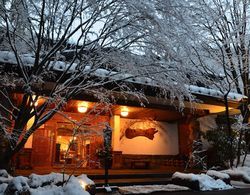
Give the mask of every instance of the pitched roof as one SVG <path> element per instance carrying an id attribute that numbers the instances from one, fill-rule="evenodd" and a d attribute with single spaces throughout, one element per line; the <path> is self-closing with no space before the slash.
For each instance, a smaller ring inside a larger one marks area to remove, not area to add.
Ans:
<path id="1" fill-rule="evenodd" d="M 160 88 L 161 86 L 156 82 L 150 78 L 149 78 L 145 76 L 135 76 L 131 74 L 122 73 L 115 71 L 110 70 L 103 68 L 97 68 L 93 70 L 92 71 L 91 66 L 87 65 L 86 65 L 82 71 L 88 73 L 91 71 L 93 76 L 110 79 L 116 81 L 122 80 L 131 83 L 138 84 L 146 86 Z M 223 99 L 224 95 L 222 91 L 216 89 L 201 87 L 193 85 L 189 85 L 185 84 L 185 88 L 191 93 L 195 95 L 201 95 L 210 97 L 214 97 Z M 60 61 L 59 60 L 55 61 L 51 61 L 50 66 L 53 70 L 58 71 L 65 71 L 70 65 L 69 72 L 70 73 L 76 71 L 77 63 L 70 64 L 64 61 Z M 13 52 L 7 51 L 0 51 L 0 63 L 5 64 L 16 65 L 17 63 L 16 58 Z M 22 61 L 22 63 L 26 66 L 32 67 L 33 64 L 35 60 L 34 56 L 31 54 L 23 54 L 19 56 Z M 240 102 L 239 101 L 249 98 L 248 97 L 238 93 L 231 92 L 227 95 L 229 100 Z"/>

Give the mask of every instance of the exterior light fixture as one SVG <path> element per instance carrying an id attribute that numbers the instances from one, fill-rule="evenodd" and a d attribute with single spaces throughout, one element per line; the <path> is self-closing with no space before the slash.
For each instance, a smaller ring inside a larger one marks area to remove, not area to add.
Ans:
<path id="1" fill-rule="evenodd" d="M 86 113 L 88 109 L 88 103 L 87 102 L 83 102 L 79 104 L 78 105 L 78 109 L 77 107 L 78 112 L 82 113 Z"/>
<path id="2" fill-rule="evenodd" d="M 78 112 L 82 113 L 86 113 L 88 109 L 87 107 L 83 106 L 78 106 Z"/>
<path id="3" fill-rule="evenodd" d="M 127 107 L 123 107 L 121 110 L 121 116 L 126 117 L 128 116 L 128 108 Z"/>

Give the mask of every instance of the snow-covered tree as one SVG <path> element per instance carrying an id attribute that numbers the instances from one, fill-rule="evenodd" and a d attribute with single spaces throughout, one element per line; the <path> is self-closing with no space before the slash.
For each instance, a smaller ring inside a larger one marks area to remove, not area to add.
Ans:
<path id="1" fill-rule="evenodd" d="M 208 1 L 202 0 L 204 1 L 191 1 L 190 8 L 193 12 L 190 17 L 193 22 L 193 26 L 195 30 L 196 39 L 194 39 L 192 61 L 195 66 L 200 70 L 218 79 L 214 84 L 219 89 L 224 92 L 226 109 L 228 107 L 227 102 L 227 96 L 229 92 L 234 91 L 245 96 L 250 97 L 249 84 L 250 84 L 249 75 L 249 47 L 250 39 L 248 31 L 250 22 L 249 17 L 250 10 L 249 9 L 249 1 L 245 0 L 240 1 L 234 0 L 229 1 L 225 0 L 216 0 Z M 248 102 L 243 102 L 241 108 L 241 114 L 243 118 L 243 123 L 248 123 L 249 113 L 248 105 L 249 103 L 249 99 Z M 239 161 L 241 140 L 244 133 L 246 133 L 245 137 L 247 137 L 247 133 L 246 129 L 241 129 L 238 147 L 238 165 Z M 228 118 L 228 126 L 229 136 L 231 136 L 232 132 L 229 120 Z M 227 110 L 227 116 L 228 114 L 228 108 Z M 232 158 L 231 160 L 231 166 L 232 164 Z"/>
<path id="2" fill-rule="evenodd" d="M 174 81 L 181 82 L 194 83 L 198 80 L 202 79 L 197 73 L 194 69 L 190 69 L 192 65 L 189 59 L 189 55 L 188 51 L 190 50 L 191 40 L 194 35 L 189 33 L 192 32 L 191 22 L 186 17 L 190 11 L 188 7 L 189 3 L 185 1 L 166 0 L 168 1 L 161 0 L 149 1 L 151 0 L 131 1 L 129 9 L 131 10 L 135 10 L 146 19 L 142 21 L 138 21 L 143 28 L 144 32 L 146 32 L 148 36 L 144 37 L 144 42 L 140 45 L 140 49 L 145 52 L 147 56 L 150 56 L 165 69 L 167 67 L 169 72 L 174 73 L 167 76 Z"/>
<path id="3" fill-rule="evenodd" d="M 156 92 L 162 97 L 178 98 L 181 102 L 184 98 L 183 92 L 188 94 L 186 88 L 182 84 L 185 79 L 172 64 L 157 58 L 153 58 L 150 52 L 151 48 L 146 47 L 152 40 L 148 38 L 154 34 L 149 29 L 153 22 L 151 18 L 149 6 L 144 10 L 136 8 L 130 1 L 122 0 L 49 0 L 13 0 L 11 1 L 1 1 L 0 14 L 0 69 L 0 93 L 1 97 L 0 110 L 0 168 L 8 168 L 12 156 L 22 148 L 31 134 L 55 114 L 59 112 L 68 101 L 79 94 L 92 96 L 98 102 L 113 103 L 114 91 L 122 93 L 124 97 L 133 95 L 140 100 L 144 93 L 140 86 L 149 84 L 162 87 Z M 28 128 L 27 123 L 32 117 L 35 121 Z M 15 92 L 21 94 L 18 99 Z M 141 6 L 146 4 L 142 2 Z"/>
<path id="4" fill-rule="evenodd" d="M 150 13 L 146 12 L 147 8 L 144 6 L 141 8 L 142 3 L 136 6 L 143 12 L 148 14 L 152 25 L 147 29 L 150 34 L 149 38 L 150 48 L 149 52 L 160 58 L 162 63 L 171 64 L 174 69 L 178 68 L 180 72 L 185 72 L 191 83 L 201 85 L 208 88 L 215 88 L 219 90 L 224 97 L 226 112 L 228 116 L 228 93 L 235 92 L 249 97 L 250 92 L 249 89 L 249 33 L 249 1 L 245 0 L 240 1 L 234 0 L 213 0 L 209 1 L 203 0 L 180 1 L 168 0 L 157 0 L 155 1 L 148 1 L 148 4 L 151 9 Z M 247 123 L 249 116 L 248 102 L 243 102 L 241 108 L 241 113 L 243 117 L 243 123 Z M 231 124 L 228 117 L 228 131 L 229 137 L 232 133 Z M 245 132 L 247 138 L 247 131 L 245 130 L 240 133 L 240 140 Z M 240 151 L 240 145 L 239 143 L 238 155 Z"/>

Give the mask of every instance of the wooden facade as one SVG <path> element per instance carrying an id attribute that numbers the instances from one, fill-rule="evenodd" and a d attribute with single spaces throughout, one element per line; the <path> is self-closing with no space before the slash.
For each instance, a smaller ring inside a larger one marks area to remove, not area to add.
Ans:
<path id="1" fill-rule="evenodd" d="M 87 121 L 85 114 L 74 112 L 68 112 L 66 113 L 70 120 L 78 122 L 82 120 L 86 120 L 78 130 L 77 134 L 74 138 L 74 124 L 62 116 L 57 114 L 50 120 L 40 127 L 33 135 L 29 142 L 31 142 L 30 146 L 25 148 L 17 155 L 16 166 L 19 169 L 27 169 L 43 167 L 50 169 L 63 167 L 65 166 L 72 169 L 77 166 L 88 169 L 97 169 L 102 168 L 101 159 L 98 158 L 97 151 L 103 147 L 103 136 L 102 131 L 105 127 L 105 124 L 110 124 L 115 128 L 114 124 L 112 124 L 112 117 L 109 115 L 87 115 Z M 161 155 L 157 154 L 124 154 L 123 151 L 117 150 L 113 150 L 112 161 L 112 168 L 117 169 L 154 169 L 170 167 L 175 167 L 184 168 L 185 162 L 190 151 L 190 144 L 193 138 L 193 120 L 187 119 L 185 116 L 172 123 L 176 123 L 178 134 L 178 146 L 172 146 L 174 147 L 178 147 L 178 154 Z M 70 150 L 65 146 L 70 143 L 71 143 Z M 152 142 L 155 140 L 144 137 Z M 144 146 L 138 145 L 139 148 Z"/>
<path id="2" fill-rule="evenodd" d="M 196 119 L 203 116 L 209 115 L 210 112 L 216 113 L 216 109 L 220 108 L 218 112 L 223 111 L 223 105 L 215 105 L 210 103 L 204 104 L 204 108 L 194 110 L 187 107 L 181 112 L 167 104 L 165 101 L 158 101 L 159 105 L 155 107 L 157 101 L 151 99 L 154 103 L 145 108 L 140 107 L 133 104 L 114 105 L 105 112 L 88 112 L 84 114 L 77 111 L 77 106 L 81 100 L 74 100 L 70 101 L 61 114 L 57 114 L 35 131 L 23 150 L 15 157 L 16 169 L 34 169 L 45 166 L 47 170 L 66 167 L 72 170 L 77 167 L 85 169 L 102 169 L 102 159 L 98 156 L 98 152 L 103 148 L 103 130 L 106 124 L 110 125 L 112 129 L 112 169 L 162 169 L 170 167 L 174 167 L 179 169 L 184 169 L 189 156 L 192 150 L 192 146 L 193 140 L 199 138 L 199 124 Z M 125 105 L 129 112 L 128 116 L 123 117 L 120 112 Z M 89 111 L 94 107 L 95 102 L 87 102 L 90 106 Z M 202 108 L 203 104 L 199 104 L 200 108 Z"/>

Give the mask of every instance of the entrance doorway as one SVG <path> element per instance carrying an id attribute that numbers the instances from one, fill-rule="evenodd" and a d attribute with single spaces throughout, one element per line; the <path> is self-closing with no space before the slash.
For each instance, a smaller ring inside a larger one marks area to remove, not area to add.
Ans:
<path id="1" fill-rule="evenodd" d="M 70 123 L 62 122 L 58 122 L 57 125 L 55 143 L 55 156 L 54 160 L 55 164 L 59 164 L 67 166 L 75 166 L 85 168 L 100 168 L 100 163 L 96 153 L 101 146 L 102 148 L 103 142 L 103 137 L 101 131 L 92 130 L 90 125 L 86 125 L 82 127 L 77 129 L 77 133 L 74 133 L 74 125 Z"/>

